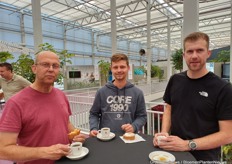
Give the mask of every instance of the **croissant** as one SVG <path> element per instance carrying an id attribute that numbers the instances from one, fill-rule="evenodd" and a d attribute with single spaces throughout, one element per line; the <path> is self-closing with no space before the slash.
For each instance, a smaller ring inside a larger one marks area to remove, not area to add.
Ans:
<path id="1" fill-rule="evenodd" d="M 75 136 L 80 134 L 80 129 L 74 129 L 73 131 L 68 134 L 68 138 L 71 140 L 73 140 L 73 139 Z"/>

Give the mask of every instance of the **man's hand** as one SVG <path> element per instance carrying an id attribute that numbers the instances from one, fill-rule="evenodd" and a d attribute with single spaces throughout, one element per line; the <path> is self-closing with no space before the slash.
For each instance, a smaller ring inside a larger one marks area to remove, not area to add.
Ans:
<path id="1" fill-rule="evenodd" d="M 38 148 L 39 152 L 40 152 L 43 159 L 57 160 L 61 158 L 63 156 L 65 156 L 69 154 L 70 152 L 70 150 L 69 145 L 57 144 L 55 145 L 53 145 L 49 147 L 42 147 Z"/>
<path id="2" fill-rule="evenodd" d="M 130 124 L 125 124 L 121 126 L 122 130 L 124 130 L 126 132 L 132 132 L 133 134 L 134 130 L 134 129 L 132 125 Z"/>
<path id="3" fill-rule="evenodd" d="M 76 142 L 80 142 L 84 143 L 87 137 L 83 134 L 79 134 L 79 135 L 74 136 L 73 141 Z"/>
<path id="4" fill-rule="evenodd" d="M 170 151 L 189 151 L 188 142 L 187 140 L 184 140 L 176 136 L 169 136 L 161 140 L 164 141 L 159 143 L 159 147 L 165 150 Z"/>
<path id="5" fill-rule="evenodd" d="M 97 130 L 93 130 L 89 132 L 91 133 L 89 135 L 93 137 L 96 137 L 98 133 L 98 131 Z"/>
<path id="6" fill-rule="evenodd" d="M 170 135 L 167 133 L 156 133 L 153 139 L 153 144 L 154 146 L 158 146 L 158 136 L 163 136 L 167 137 Z"/>

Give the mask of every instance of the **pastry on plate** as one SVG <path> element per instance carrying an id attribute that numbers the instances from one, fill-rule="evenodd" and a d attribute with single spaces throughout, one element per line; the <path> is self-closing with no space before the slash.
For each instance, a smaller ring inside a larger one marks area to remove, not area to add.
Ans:
<path id="1" fill-rule="evenodd" d="M 127 140 L 134 140 L 135 138 L 135 134 L 130 132 L 129 133 L 125 133 L 123 136 L 124 139 Z"/>

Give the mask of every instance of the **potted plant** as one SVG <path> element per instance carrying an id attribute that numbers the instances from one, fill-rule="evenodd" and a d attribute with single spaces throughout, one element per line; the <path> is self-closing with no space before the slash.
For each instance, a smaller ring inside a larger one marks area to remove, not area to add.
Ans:
<path id="1" fill-rule="evenodd" d="M 230 61 L 230 51 L 228 50 L 222 50 L 216 55 L 218 56 L 210 61 L 215 62 L 221 62 L 225 63 Z"/>
<path id="2" fill-rule="evenodd" d="M 102 87 L 107 81 L 108 81 L 110 68 L 110 62 L 102 60 L 100 60 L 99 62 L 98 60 L 98 65 L 100 72 L 101 83 L 100 83 Z"/>
<path id="3" fill-rule="evenodd" d="M 159 81 L 163 78 L 163 72 L 160 67 L 155 65 L 151 65 L 151 77 L 156 77 L 160 80 Z"/>
<path id="4" fill-rule="evenodd" d="M 173 65 L 175 69 L 180 71 L 181 73 L 183 69 L 183 50 L 181 49 L 177 49 L 171 56 L 171 60 Z"/>

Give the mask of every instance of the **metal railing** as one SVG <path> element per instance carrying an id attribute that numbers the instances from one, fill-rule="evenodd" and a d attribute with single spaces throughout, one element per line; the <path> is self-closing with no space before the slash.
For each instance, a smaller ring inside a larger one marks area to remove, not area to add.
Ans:
<path id="1" fill-rule="evenodd" d="M 71 111 L 72 111 L 72 115 L 70 116 L 70 120 L 76 128 L 80 128 L 81 130 L 85 132 L 89 132 L 90 129 L 88 128 L 90 127 L 89 124 L 89 113 L 91 106 L 92 108 L 92 103 L 85 103 L 75 102 L 71 101 L 70 103 Z"/>
<path id="2" fill-rule="evenodd" d="M 70 103 L 71 101 L 70 105 L 73 105 L 71 104 L 75 105 L 77 103 L 81 103 L 79 104 L 84 103 L 89 103 L 93 104 L 94 98 L 96 97 L 92 96 L 87 96 L 81 95 L 83 96 L 77 95 L 67 95 L 67 97 L 69 101 Z"/>
<path id="3" fill-rule="evenodd" d="M 161 131 L 161 124 L 163 112 L 165 110 L 166 104 L 162 102 L 146 102 L 147 119 L 147 123 L 143 128 L 143 133 L 151 135 L 155 135 L 154 134 Z M 155 108 L 157 106 L 162 106 L 162 111 L 156 111 Z M 144 129 L 147 128 L 147 129 L 145 132 Z"/>

